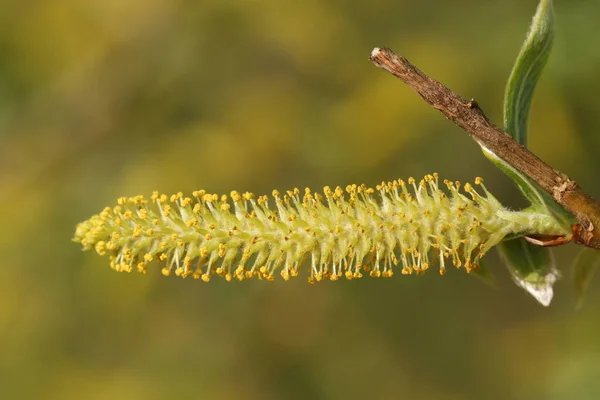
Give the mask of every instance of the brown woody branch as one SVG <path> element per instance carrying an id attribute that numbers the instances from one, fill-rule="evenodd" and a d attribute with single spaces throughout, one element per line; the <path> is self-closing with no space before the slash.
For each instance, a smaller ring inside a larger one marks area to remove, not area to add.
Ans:
<path id="1" fill-rule="evenodd" d="M 561 205 L 579 221 L 579 225 L 574 228 L 574 240 L 589 247 L 600 249 L 600 204 L 583 192 L 577 184 L 566 175 L 552 168 L 528 150 L 519 144 L 509 135 L 491 123 L 474 100 L 466 101 L 441 83 L 429 77 L 404 58 L 385 48 L 374 48 L 370 58 L 375 65 L 391 73 L 417 92 L 424 100 L 470 134 L 472 138 L 501 158 L 539 185 L 551 195 L 557 203 Z"/>

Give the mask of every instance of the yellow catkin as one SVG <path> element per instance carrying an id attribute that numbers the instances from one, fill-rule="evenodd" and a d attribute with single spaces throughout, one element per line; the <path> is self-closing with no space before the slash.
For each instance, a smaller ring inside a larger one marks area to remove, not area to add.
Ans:
<path id="1" fill-rule="evenodd" d="M 380 183 L 375 189 L 360 185 L 325 187 L 321 193 L 309 189 L 284 191 L 272 190 L 271 197 L 233 191 L 228 195 L 207 194 L 204 190 L 193 191 L 193 199 L 180 193 L 169 196 L 154 192 L 149 203 L 141 196 L 119 198 L 115 208 L 107 208 L 77 226 L 74 241 L 82 244 L 85 250 L 94 249 L 101 255 L 109 255 L 113 269 L 128 272 L 134 269 L 145 274 L 150 262 L 162 263 L 162 275 L 189 276 L 208 282 L 212 276 L 224 277 L 226 281 L 254 278 L 270 281 L 279 275 L 285 280 L 298 276 L 304 266 L 310 283 L 341 278 L 356 279 L 366 275 L 376 278 L 392 278 L 397 267 L 402 275 L 423 273 L 435 265 L 443 276 L 449 265 L 469 271 L 476 269 L 480 258 L 493 246 L 509 235 L 525 234 L 530 231 L 542 234 L 566 234 L 565 229 L 543 214 L 520 213 L 507 210 L 484 188 L 482 178 L 474 179 L 485 195 L 480 194 L 470 183 L 461 186 L 460 182 L 444 181 L 442 190 L 437 174 L 431 174 L 418 181 L 413 178 Z"/>

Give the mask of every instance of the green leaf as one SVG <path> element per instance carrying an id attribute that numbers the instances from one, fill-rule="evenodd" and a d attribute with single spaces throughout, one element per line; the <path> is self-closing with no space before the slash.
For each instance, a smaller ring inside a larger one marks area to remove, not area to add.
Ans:
<path id="1" fill-rule="evenodd" d="M 505 131 L 512 135 L 517 142 L 525 146 L 527 142 L 527 126 L 534 90 L 550 54 L 554 36 L 554 14 L 551 0 L 540 0 L 530 28 L 509 78 L 506 88 L 504 102 L 504 125 Z"/>
<path id="2" fill-rule="evenodd" d="M 539 4 L 528 33 L 514 66 L 506 86 L 504 101 L 504 130 L 508 133 L 521 145 L 527 147 L 527 128 L 530 109 L 534 91 L 543 69 L 549 57 L 554 35 L 554 14 L 551 0 L 541 0 Z M 510 165 L 486 148 L 483 148 L 485 155 L 508 176 L 515 182 L 523 194 L 531 203 L 534 208 L 540 208 L 545 207 L 546 203 L 541 191 L 526 177 Z"/>
<path id="3" fill-rule="evenodd" d="M 527 200 L 529 200 L 534 208 L 545 208 L 545 204 L 544 199 L 539 191 L 532 182 L 507 162 L 499 157 L 490 150 L 483 146 L 482 145 L 482 150 L 485 156 L 512 180 L 518 187 Z"/>
<path id="4" fill-rule="evenodd" d="M 572 279 L 578 300 L 577 304 L 577 308 L 581 308 L 587 290 L 597 268 L 600 264 L 600 257 L 596 251 L 588 248 L 584 248 L 579 253 L 574 260 L 572 268 Z"/>
<path id="5" fill-rule="evenodd" d="M 506 87 L 504 102 L 504 130 L 508 133 L 520 144 L 527 147 L 527 126 L 534 91 L 550 53 L 554 36 L 554 14 L 551 0 L 540 0 L 529 31 L 513 68 Z M 551 249 L 536 246 L 520 238 L 501 243 L 496 247 L 509 270 L 514 281 L 531 294 L 542 304 L 546 306 L 550 304 L 553 294 L 552 286 L 559 276 L 554 263 Z M 550 214 L 568 231 L 573 217 L 554 201 L 551 196 L 541 189 L 535 183 L 488 149 L 482 146 L 483 153 L 516 184 L 522 193 L 530 202 L 532 211 Z"/>
<path id="6" fill-rule="evenodd" d="M 567 231 L 570 230 L 570 226 L 575 222 L 574 217 L 558 204 L 553 199 L 547 192 L 539 188 L 537 184 L 529 179 L 504 160 L 488 149 L 481 145 L 484 155 L 512 180 L 517 186 L 526 199 L 531 203 L 532 209 L 536 211 L 549 213 L 553 215 Z"/>
<path id="7" fill-rule="evenodd" d="M 514 66 L 506 86 L 504 101 L 504 130 L 508 133 L 520 144 L 527 147 L 527 132 L 529 115 L 534 91 L 549 57 L 554 37 L 554 16 L 552 0 L 541 0 L 539 4 L 528 33 Z M 533 182 L 496 156 L 493 160 L 487 153 L 486 155 L 515 182 L 523 194 L 532 204 L 534 208 L 539 209 L 543 206 L 565 225 L 570 225 L 573 221 L 573 217 L 546 192 L 542 190 Z"/>
<path id="8" fill-rule="evenodd" d="M 496 247 L 502 259 L 508 268 L 515 283 L 528 292 L 539 302 L 545 306 L 549 305 L 553 296 L 553 284 L 561 277 L 556 268 L 554 257 L 548 248 L 536 246 L 522 239 L 516 239 L 503 242 Z"/>

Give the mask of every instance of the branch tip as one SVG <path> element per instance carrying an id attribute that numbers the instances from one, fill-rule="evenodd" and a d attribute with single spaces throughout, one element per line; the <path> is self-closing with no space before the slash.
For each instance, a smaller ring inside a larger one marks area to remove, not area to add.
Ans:
<path id="1" fill-rule="evenodd" d="M 375 47 L 372 51 L 370 57 L 371 61 L 372 60 L 377 56 L 381 49 L 379 47 Z"/>

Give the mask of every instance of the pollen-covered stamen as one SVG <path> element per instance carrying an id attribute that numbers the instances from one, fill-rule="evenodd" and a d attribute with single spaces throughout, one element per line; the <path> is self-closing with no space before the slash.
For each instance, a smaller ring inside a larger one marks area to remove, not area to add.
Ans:
<path id="1" fill-rule="evenodd" d="M 325 187 L 322 195 L 307 188 L 302 196 L 297 188 L 284 193 L 274 190 L 271 198 L 233 191 L 228 195 L 209 194 L 202 190 L 193 192 L 193 199 L 178 193 L 171 196 L 154 192 L 149 203 L 141 196 L 117 199 L 118 206 L 106 209 L 77 226 L 74 240 L 81 243 L 85 249 L 93 248 L 101 255 L 109 254 L 111 268 L 119 271 L 147 273 L 149 263 L 156 260 L 165 264 L 161 271 L 165 275 L 188 276 L 208 282 L 214 274 L 228 281 L 248 279 L 254 277 L 270 281 L 278 274 L 285 280 L 298 276 L 301 266 L 307 265 L 309 282 L 342 278 L 357 279 L 367 273 L 373 277 L 392 277 L 397 266 L 403 274 L 422 273 L 438 263 L 440 274 L 445 274 L 448 264 L 469 271 L 476 268 L 480 258 L 507 235 L 527 233 L 533 225 L 539 234 L 564 234 L 563 230 L 543 215 L 514 212 L 504 209 L 483 185 L 480 177 L 474 182 L 483 189 L 484 197 L 469 182 L 463 186 L 458 182 L 444 181 L 447 191 L 440 190 L 438 174 L 432 174 L 417 182 L 414 178 L 384 182 L 372 189 L 362 185 L 347 185 L 345 189 Z"/>

